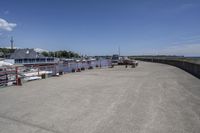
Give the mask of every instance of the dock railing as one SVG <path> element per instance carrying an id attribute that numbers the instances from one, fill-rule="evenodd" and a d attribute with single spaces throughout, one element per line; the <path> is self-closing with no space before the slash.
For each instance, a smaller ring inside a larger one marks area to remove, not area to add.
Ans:
<path id="1" fill-rule="evenodd" d="M 3 86 L 16 85 L 20 85 L 26 82 L 39 79 L 47 78 L 49 77 L 61 75 L 67 73 L 74 72 L 78 72 L 93 68 L 97 68 L 110 67 L 111 65 L 111 60 L 93 60 L 91 61 L 86 61 L 72 62 L 64 63 L 62 62 L 55 64 L 32 65 L 24 66 L 15 66 L 7 67 L 9 66 L 0 69 L 0 87 Z"/>

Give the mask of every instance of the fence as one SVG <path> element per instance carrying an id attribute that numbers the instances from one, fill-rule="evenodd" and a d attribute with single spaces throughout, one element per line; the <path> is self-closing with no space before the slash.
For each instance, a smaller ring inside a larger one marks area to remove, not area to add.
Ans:
<path id="1" fill-rule="evenodd" d="M 56 66 L 57 73 L 58 72 L 62 72 L 66 73 L 68 72 L 72 72 L 88 69 L 92 69 L 98 67 L 107 67 L 111 66 L 111 60 L 95 60 L 93 61 L 74 62 L 60 63 Z"/>
<path id="2" fill-rule="evenodd" d="M 189 62 L 176 60 L 170 59 L 165 59 L 149 58 L 140 58 L 136 60 L 139 60 L 151 62 L 161 63 L 170 65 L 175 66 L 184 70 L 190 73 L 198 78 L 200 78 L 200 64 L 191 63 Z"/>
<path id="3" fill-rule="evenodd" d="M 93 60 L 95 61 L 91 61 L 73 62 L 69 62 L 65 63 L 61 62 L 56 64 L 50 65 L 51 64 L 41 65 L 35 65 L 16 67 L 9 67 L 1 68 L 0 71 L 0 86 L 4 86 L 16 84 L 16 85 L 20 85 L 22 80 L 23 82 L 45 78 L 53 76 L 60 74 L 72 72 L 79 72 L 86 69 L 92 69 L 98 67 L 107 67 L 111 66 L 111 60 Z"/>
<path id="4" fill-rule="evenodd" d="M 18 73 L 17 75 L 18 67 L 14 67 L 8 66 L 10 67 L 1 67 L 0 70 L 0 87 L 9 85 L 16 84 L 18 85 L 19 83 L 17 79 L 18 79 Z"/>

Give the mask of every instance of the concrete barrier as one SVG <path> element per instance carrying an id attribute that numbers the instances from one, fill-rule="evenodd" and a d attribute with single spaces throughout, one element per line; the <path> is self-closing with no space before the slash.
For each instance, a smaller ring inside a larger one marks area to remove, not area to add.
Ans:
<path id="1" fill-rule="evenodd" d="M 200 64 L 191 63 L 189 62 L 176 60 L 170 59 L 164 59 L 148 58 L 139 58 L 135 60 L 138 60 L 150 62 L 161 63 L 171 65 L 177 67 L 186 71 L 190 73 L 198 78 L 200 78 Z"/>

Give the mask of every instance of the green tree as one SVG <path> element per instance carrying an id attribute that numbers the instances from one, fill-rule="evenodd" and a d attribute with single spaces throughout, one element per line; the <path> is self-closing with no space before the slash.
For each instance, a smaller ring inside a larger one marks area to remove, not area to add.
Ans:
<path id="1" fill-rule="evenodd" d="M 52 52 L 53 51 L 49 52 L 42 52 L 42 54 L 46 57 L 50 56 L 49 57 L 65 58 L 79 58 L 80 56 L 80 55 L 74 52 L 65 50 L 58 50 L 60 51 L 56 51 Z"/>
<path id="2" fill-rule="evenodd" d="M 49 52 L 43 51 L 44 52 L 40 53 L 46 57 L 50 56 L 49 55 Z"/>

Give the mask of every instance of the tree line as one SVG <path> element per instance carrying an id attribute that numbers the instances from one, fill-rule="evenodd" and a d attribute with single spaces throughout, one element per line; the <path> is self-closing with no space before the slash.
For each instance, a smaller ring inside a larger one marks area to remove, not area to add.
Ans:
<path id="1" fill-rule="evenodd" d="M 79 54 L 71 51 L 63 50 L 59 50 L 61 51 L 51 51 L 49 52 L 43 51 L 42 54 L 43 55 L 46 57 L 50 57 L 65 58 L 78 58 L 81 56 Z"/>
<path id="2" fill-rule="evenodd" d="M 0 48 L 0 57 L 5 58 L 6 57 L 12 53 L 13 53 L 15 49 L 4 48 Z"/>
<path id="3" fill-rule="evenodd" d="M 61 50 L 57 51 L 49 51 L 51 52 L 42 51 L 44 52 L 40 53 L 46 57 L 50 57 L 65 58 L 79 58 L 80 56 L 79 54 L 71 51 L 64 50 Z M 1 58 L 5 58 L 10 57 L 8 56 L 12 53 L 14 53 L 15 49 L 4 48 L 0 48 L 0 56 Z"/>

